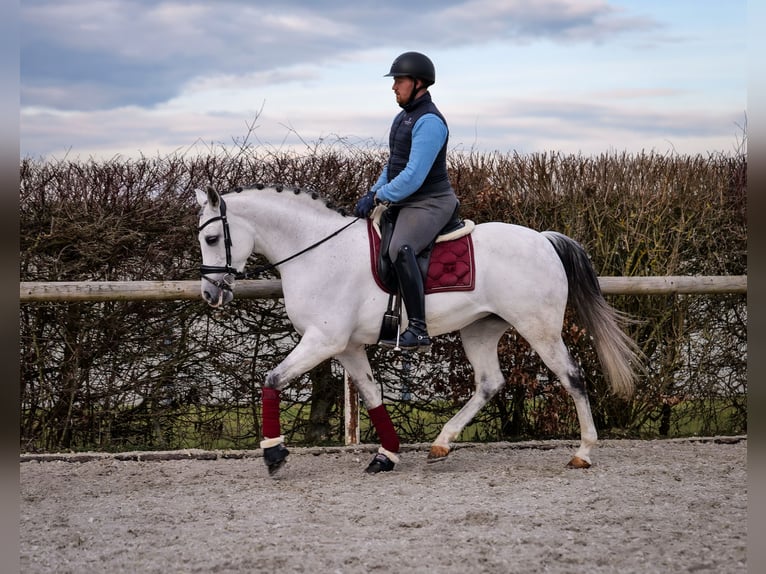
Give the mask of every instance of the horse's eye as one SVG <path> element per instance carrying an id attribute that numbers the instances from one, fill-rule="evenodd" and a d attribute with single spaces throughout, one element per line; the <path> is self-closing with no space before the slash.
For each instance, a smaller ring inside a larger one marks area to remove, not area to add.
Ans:
<path id="1" fill-rule="evenodd" d="M 205 239 L 206 244 L 211 246 L 217 244 L 219 239 L 219 238 L 218 234 L 214 236 L 206 236 Z"/>

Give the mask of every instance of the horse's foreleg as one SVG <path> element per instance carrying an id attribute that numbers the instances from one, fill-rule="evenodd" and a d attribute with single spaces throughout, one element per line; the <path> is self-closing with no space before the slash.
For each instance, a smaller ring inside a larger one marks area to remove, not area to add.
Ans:
<path id="1" fill-rule="evenodd" d="M 429 463 L 444 460 L 450 451 L 450 443 L 455 440 L 465 427 L 498 391 L 506 383 L 500 368 L 497 352 L 497 344 L 500 337 L 508 328 L 508 324 L 496 317 L 491 317 L 472 324 L 461 330 L 461 339 L 468 359 L 473 366 L 475 379 L 475 392 L 468 402 L 445 424 L 436 440 L 432 444 L 428 456 Z"/>
<path id="2" fill-rule="evenodd" d="M 400 441 L 386 408 L 382 401 L 382 396 L 375 381 L 363 346 L 347 349 L 336 357 L 345 369 L 348 376 L 357 389 L 367 409 L 372 424 L 380 440 L 381 444 L 377 454 L 367 468 L 365 472 L 372 473 L 392 470 L 399 461 L 398 453 L 400 448 Z"/>
<path id="3" fill-rule="evenodd" d="M 284 437 L 281 433 L 279 415 L 280 417 L 280 390 L 270 387 L 264 386 L 262 390 L 262 433 L 263 439 L 260 444 L 269 474 L 273 476 L 285 465 L 289 452 L 284 443 Z"/>
<path id="4" fill-rule="evenodd" d="M 262 433 L 263 439 L 260 444 L 264 454 L 264 459 L 270 475 L 274 475 L 284 466 L 289 452 L 284 444 L 284 437 L 281 433 L 280 418 L 280 392 L 288 383 L 335 354 L 339 349 L 330 346 L 325 343 L 326 338 L 317 332 L 307 331 L 298 344 L 279 365 L 274 368 L 267 376 L 262 389 Z"/>

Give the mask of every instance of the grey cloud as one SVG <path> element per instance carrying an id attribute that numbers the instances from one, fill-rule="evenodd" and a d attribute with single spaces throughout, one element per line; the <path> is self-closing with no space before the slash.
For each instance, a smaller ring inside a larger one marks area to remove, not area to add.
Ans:
<path id="1" fill-rule="evenodd" d="M 527 126 L 534 126 L 537 137 L 554 136 L 563 137 L 567 132 L 572 140 L 594 131 L 604 134 L 613 133 L 643 134 L 646 138 L 670 136 L 688 138 L 718 137 L 739 120 L 736 112 L 726 113 L 691 108 L 682 113 L 670 108 L 665 112 L 647 110 L 643 108 L 600 103 L 587 103 L 571 100 L 561 100 L 554 102 L 544 102 L 525 100 L 517 100 L 499 115 L 513 118 Z M 513 130 L 512 123 L 500 129 Z"/>
<path id="2" fill-rule="evenodd" d="M 342 24 L 335 23 L 318 13 L 291 13 L 284 10 L 267 13 L 250 5 L 238 6 L 234 3 L 174 4 L 164 3 L 148 6 L 137 3 L 115 3 L 115 14 L 90 13 L 79 3 L 36 4 L 22 15 L 21 57 L 22 105 L 45 105 L 67 109 L 92 109 L 130 104 L 147 105 L 167 100 L 177 93 L 182 84 L 198 76 L 213 74 L 242 74 L 275 69 L 303 62 L 316 62 L 350 47 L 343 41 Z M 58 91 L 56 98 L 44 87 L 71 85 L 75 94 L 87 87 L 94 94 L 88 99 L 70 97 Z"/>
<path id="3" fill-rule="evenodd" d="M 600 42 L 616 35 L 637 31 L 648 32 L 658 28 L 659 24 L 649 19 L 626 16 L 605 2 L 585 3 L 567 0 L 543 0 L 532 3 L 520 1 L 501 2 L 492 0 L 470 0 L 439 12 L 437 16 L 442 25 L 437 28 L 450 31 L 445 36 L 454 42 L 478 43 L 485 39 L 489 41 L 499 39 L 527 42 L 539 39 L 545 39 L 559 43 L 582 42 Z"/>
<path id="4" fill-rule="evenodd" d="M 238 75 L 274 71 L 293 66 L 318 65 L 357 51 L 373 47 L 410 45 L 441 46 L 480 44 L 497 40 L 529 41 L 540 37 L 559 41 L 594 41 L 635 29 L 651 30 L 653 23 L 627 18 L 605 3 L 588 3 L 585 8 L 576 0 L 544 0 L 536 3 L 504 0 L 421 1 L 413 12 L 411 3 L 398 0 L 384 3 L 362 0 L 353 3 L 324 1 L 287 2 L 274 0 L 255 3 L 233 0 L 214 2 L 63 1 L 21 2 L 21 106 L 45 106 L 63 109 L 102 109 L 127 105 L 151 106 L 174 97 L 185 83 L 197 77 L 219 74 Z"/>

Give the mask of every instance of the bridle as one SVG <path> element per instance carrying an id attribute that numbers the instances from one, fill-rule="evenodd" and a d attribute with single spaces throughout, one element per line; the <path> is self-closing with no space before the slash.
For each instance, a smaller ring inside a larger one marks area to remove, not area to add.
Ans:
<path id="1" fill-rule="evenodd" d="M 232 291 L 232 287 L 239 274 L 236 269 L 231 267 L 231 248 L 232 244 L 228 221 L 226 214 L 226 202 L 220 197 L 220 215 L 210 218 L 204 223 L 198 226 L 198 233 L 210 224 L 218 221 L 222 221 L 226 262 L 226 266 L 213 266 L 201 264 L 200 271 L 202 278 L 208 281 L 219 289 L 224 290 Z M 214 273 L 223 273 L 221 280 L 214 280 L 207 276 Z"/>
<path id="2" fill-rule="evenodd" d="M 239 279 L 246 279 L 276 268 L 280 265 L 285 263 L 311 250 L 339 234 L 361 218 L 357 217 L 350 222 L 324 238 L 296 253 L 278 262 L 257 267 L 252 272 L 239 272 L 231 266 L 231 249 L 232 243 L 226 211 L 226 204 L 222 196 L 220 199 L 220 215 L 210 218 L 197 228 L 198 233 L 210 224 L 218 221 L 222 221 L 226 262 L 225 266 L 200 265 L 201 276 L 220 290 L 231 291 L 235 281 Z M 223 273 L 222 279 L 218 280 L 211 279 L 208 274 Z"/>

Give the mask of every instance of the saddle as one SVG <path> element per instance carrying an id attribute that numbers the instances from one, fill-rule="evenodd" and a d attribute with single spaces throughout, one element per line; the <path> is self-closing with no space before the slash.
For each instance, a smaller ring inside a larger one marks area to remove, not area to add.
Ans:
<path id="1" fill-rule="evenodd" d="M 449 291 L 469 291 L 475 288 L 474 258 L 471 234 L 475 226 L 471 220 L 464 220 L 458 216 L 459 205 L 450 219 L 427 248 L 418 254 L 417 259 L 423 279 L 426 294 Z M 368 221 L 368 232 L 370 244 L 371 264 L 374 277 L 379 287 L 390 294 L 397 294 L 399 290 L 398 281 L 388 254 L 388 249 L 396 220 L 397 210 L 379 204 Z"/>
<path id="2" fill-rule="evenodd" d="M 475 282 L 473 246 L 471 235 L 475 224 L 471 221 L 459 219 L 457 207 L 449 222 L 440 232 L 435 240 L 417 256 L 418 265 L 423 276 L 425 294 L 449 291 L 465 291 L 474 289 Z M 388 249 L 396 219 L 397 212 L 379 204 L 368 221 L 368 232 L 370 247 L 372 273 L 378 286 L 389 294 L 388 308 L 383 317 L 379 339 L 396 339 L 401 321 L 401 299 L 397 278 L 388 254 Z"/>

